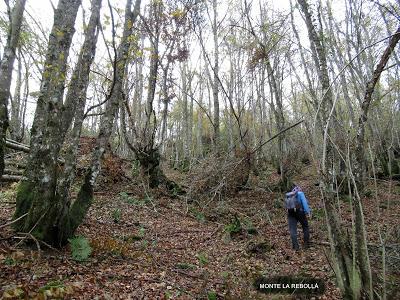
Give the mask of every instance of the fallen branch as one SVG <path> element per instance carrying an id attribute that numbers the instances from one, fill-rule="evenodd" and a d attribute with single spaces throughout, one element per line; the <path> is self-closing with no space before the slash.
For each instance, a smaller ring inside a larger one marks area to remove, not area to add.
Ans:
<path id="1" fill-rule="evenodd" d="M 24 176 L 18 175 L 12 175 L 4 174 L 3 176 L 2 174 L 0 181 L 5 182 L 12 182 L 26 180 L 28 179 Z"/>
<path id="2" fill-rule="evenodd" d="M 23 218 L 27 215 L 29 214 L 27 213 L 26 213 L 22 215 L 16 219 L 8 223 L 1 225 L 0 224 L 0 229 L 8 226 L 11 225 L 16 222 Z"/>
<path id="3" fill-rule="evenodd" d="M 6 139 L 6 147 L 14 150 L 21 151 L 27 153 L 31 152 L 29 146 L 22 144 L 19 143 L 12 140 Z"/>
<path id="4" fill-rule="evenodd" d="M 5 165 L 8 167 L 14 167 L 19 169 L 23 169 L 26 168 L 26 164 L 23 161 L 19 160 L 12 159 L 9 159 L 5 160 Z"/>
<path id="5" fill-rule="evenodd" d="M 17 246 L 21 243 L 26 239 L 30 239 L 34 241 L 37 247 L 38 252 L 38 256 L 40 259 L 41 255 L 41 250 L 39 241 L 30 233 L 23 233 L 19 232 L 18 234 L 24 235 L 21 237 L 13 237 L 20 240 L 17 244 Z"/>
<path id="6" fill-rule="evenodd" d="M 390 248 L 399 246 L 400 245 L 399 243 L 389 244 L 383 244 L 385 245 L 374 243 L 368 243 L 366 244 L 370 247 L 381 247 L 385 246 L 386 248 Z M 326 246 L 330 246 L 330 243 L 326 241 L 313 241 L 312 244 Z"/>
<path id="7" fill-rule="evenodd" d="M 28 145 L 22 144 L 12 140 L 8 139 L 6 139 L 6 147 L 17 151 L 21 151 L 26 153 L 30 153 L 30 148 Z M 58 157 L 58 162 L 63 164 L 65 162 L 63 159 L 59 158 Z"/>
<path id="8" fill-rule="evenodd" d="M 255 149 L 250 152 L 250 154 L 253 154 L 263 147 L 265 145 L 279 136 L 285 132 L 297 126 L 303 122 L 304 122 L 304 119 L 302 119 L 291 125 L 282 130 L 264 142 L 260 143 Z"/>
<path id="9" fill-rule="evenodd" d="M 24 171 L 22 170 L 5 169 L 4 169 L 4 174 L 9 175 L 23 175 L 24 173 Z"/>
<path id="10" fill-rule="evenodd" d="M 10 139 L 5 139 L 11 143 L 19 145 L 26 147 L 30 148 L 29 147 L 29 145 L 23 143 Z"/>
<path id="11" fill-rule="evenodd" d="M 173 269 L 174 272 L 184 275 L 188 277 L 195 278 L 197 279 L 198 278 L 202 279 L 202 274 L 199 275 L 195 274 L 188 273 L 183 271 L 179 269 Z"/>

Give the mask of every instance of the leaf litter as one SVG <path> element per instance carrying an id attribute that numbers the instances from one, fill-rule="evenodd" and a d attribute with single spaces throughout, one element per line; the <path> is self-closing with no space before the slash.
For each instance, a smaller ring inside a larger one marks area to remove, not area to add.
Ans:
<path id="1" fill-rule="evenodd" d="M 38 249 L 35 244 L 17 244 L 16 235 L 9 226 L 1 229 L 0 236 L 0 293 L 3 299 L 226 299 L 278 299 L 271 295 L 260 294 L 253 287 L 253 280 L 260 276 L 303 275 L 324 279 L 326 286 L 325 294 L 314 299 L 341 299 L 340 293 L 334 282 L 334 274 L 327 260 L 329 249 L 322 241 L 327 241 L 320 197 L 315 177 L 301 177 L 297 181 L 305 191 L 315 215 L 310 221 L 311 236 L 314 243 L 310 249 L 295 252 L 291 250 L 285 210 L 277 205 L 282 195 L 265 189 L 249 188 L 221 201 L 214 201 L 205 208 L 175 197 L 171 198 L 161 192 L 153 191 L 152 204 L 140 201 L 146 197 L 139 185 L 124 182 L 109 189 L 100 189 L 86 218 L 76 234 L 87 238 L 92 248 L 92 254 L 86 261 L 78 262 L 71 257 L 71 248 L 67 246 L 59 250 L 42 247 Z M 376 203 L 374 197 L 363 199 L 370 243 L 379 242 L 378 225 L 393 229 L 387 240 L 395 239 L 399 224 L 398 217 L 400 205 L 396 188 L 389 195 L 386 183 L 380 183 L 379 200 L 388 202 L 391 209 L 381 209 L 379 219 L 376 214 Z M 227 237 L 226 229 L 234 217 L 256 229 L 257 235 L 245 230 Z M 8 202 L 0 205 L 0 224 L 5 224 L 11 219 L 14 206 Z M 262 245 L 267 251 L 248 251 L 254 245 Z M 398 280 L 400 275 L 396 270 L 388 274 L 394 280 Z M 349 211 L 347 203 L 341 202 L 341 209 L 345 214 Z M 118 222 L 113 217 L 113 212 L 117 209 L 121 210 Z M 291 295 L 281 295 L 279 299 L 297 299 Z M 379 273 L 379 265 L 372 259 L 375 272 Z M 344 223 L 352 220 L 346 215 L 342 218 Z M 253 186 L 257 186 L 257 179 L 251 178 Z M 126 195 L 138 201 L 127 201 Z"/>

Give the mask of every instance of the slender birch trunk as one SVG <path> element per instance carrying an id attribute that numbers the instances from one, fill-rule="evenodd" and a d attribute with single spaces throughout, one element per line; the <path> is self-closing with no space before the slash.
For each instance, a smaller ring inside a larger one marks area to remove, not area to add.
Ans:
<path id="1" fill-rule="evenodd" d="M 3 56 L 0 63 L 0 179 L 3 174 L 5 166 L 4 163 L 4 154 L 6 133 L 9 125 L 8 112 L 7 108 L 10 91 L 12 76 L 14 62 L 16 55 L 16 50 L 19 42 L 20 32 L 26 0 L 17 0 L 9 16 L 10 20 L 9 29 L 7 40 L 3 53 Z"/>

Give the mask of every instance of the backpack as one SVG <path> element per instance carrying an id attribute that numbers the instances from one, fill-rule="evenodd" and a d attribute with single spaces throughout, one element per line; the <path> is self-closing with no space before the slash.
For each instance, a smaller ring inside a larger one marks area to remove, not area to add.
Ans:
<path id="1" fill-rule="evenodd" d="M 292 211 L 300 211 L 303 209 L 302 206 L 301 202 L 297 199 L 297 193 L 290 193 L 286 194 L 285 202 L 285 206 L 287 210 Z"/>

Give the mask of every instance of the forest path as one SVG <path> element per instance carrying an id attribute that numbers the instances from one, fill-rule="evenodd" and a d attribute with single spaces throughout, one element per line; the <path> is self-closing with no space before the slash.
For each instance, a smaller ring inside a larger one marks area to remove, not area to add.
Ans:
<path id="1" fill-rule="evenodd" d="M 151 199 L 140 193 L 137 186 L 131 185 L 115 187 L 115 191 L 97 192 L 95 201 L 82 225 L 78 229 L 77 235 L 83 235 L 90 240 L 93 251 L 87 262 L 79 263 L 72 260 L 69 247 L 65 247 L 59 251 L 43 249 L 39 258 L 36 245 L 15 247 L 14 233 L 8 227 L 1 233 L 0 262 L 0 295 L 6 290 L 22 290 L 32 298 L 40 296 L 45 292 L 53 294 L 61 293 L 65 299 L 172 299 L 250 299 L 292 299 L 291 295 L 265 295 L 255 291 L 253 285 L 254 279 L 260 276 L 288 275 L 297 276 L 310 276 L 324 280 L 327 288 L 321 299 L 341 299 L 340 294 L 334 283 L 334 275 L 326 259 L 328 249 L 323 242 L 327 241 L 318 189 L 311 179 L 299 180 L 307 194 L 315 216 L 310 220 L 311 238 L 315 242 L 310 249 L 295 252 L 291 250 L 285 211 L 279 204 L 281 194 L 258 189 L 245 190 L 230 198 L 207 207 L 203 212 L 179 198 L 172 199 L 160 193 Z M 258 235 L 250 234 L 246 231 L 228 238 L 227 231 L 235 215 L 239 218 L 244 228 L 257 228 Z M 266 242 L 270 247 L 266 253 L 251 254 L 248 247 L 260 242 Z M 1 205 L 1 225 L 13 212 L 13 206 Z M 399 212 L 399 204 L 391 211 L 386 210 L 388 223 L 396 224 L 395 211 Z M 367 215 L 371 208 L 366 204 Z M 301 238 L 300 225 L 298 231 Z"/>

